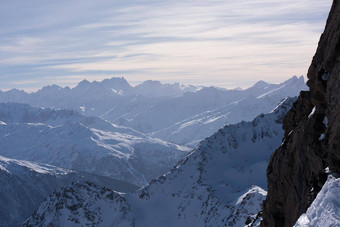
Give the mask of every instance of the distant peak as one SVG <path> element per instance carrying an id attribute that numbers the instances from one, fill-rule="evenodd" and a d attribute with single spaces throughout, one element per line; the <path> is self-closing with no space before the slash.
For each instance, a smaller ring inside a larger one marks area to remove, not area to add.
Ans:
<path id="1" fill-rule="evenodd" d="M 12 88 L 14 89 L 11 89 L 7 92 L 21 93 L 25 93 L 24 90 L 20 90 L 16 88 Z"/>
<path id="2" fill-rule="evenodd" d="M 105 79 L 101 82 L 109 81 L 113 81 L 120 82 L 118 81 L 122 82 L 126 82 L 127 84 L 127 80 L 123 77 L 113 77 L 109 79 Z"/>
<path id="3" fill-rule="evenodd" d="M 204 87 L 198 91 L 201 93 L 211 93 L 209 94 L 220 92 L 221 90 L 213 86 L 208 86 L 210 87 Z"/>
<path id="4" fill-rule="evenodd" d="M 300 84 L 304 84 L 305 82 L 304 83 L 304 78 L 303 76 L 297 77 L 295 74 L 294 76 L 282 83 L 285 84 L 297 84 L 295 83 Z"/>
<path id="5" fill-rule="evenodd" d="M 262 80 L 261 80 L 257 82 L 250 88 L 254 88 L 259 89 L 267 87 L 269 84 L 266 82 Z"/>
<path id="6" fill-rule="evenodd" d="M 262 80 L 261 80 L 257 82 L 256 82 L 254 86 L 267 85 L 268 85 L 268 83 Z"/>
<path id="7" fill-rule="evenodd" d="M 91 83 L 87 80 L 86 79 L 82 80 L 81 82 L 79 82 L 78 86 L 84 86 L 89 84 Z"/>
<path id="8" fill-rule="evenodd" d="M 123 89 L 123 90 L 132 88 L 131 87 L 131 86 L 128 82 L 124 77 L 113 77 L 109 79 L 105 79 L 102 81 L 98 83 L 102 84 L 105 87 L 111 89 L 113 88 L 114 89 L 118 90 Z"/>
<path id="9" fill-rule="evenodd" d="M 59 90 L 62 88 L 59 86 L 54 84 L 52 85 L 45 86 L 40 90 Z"/>

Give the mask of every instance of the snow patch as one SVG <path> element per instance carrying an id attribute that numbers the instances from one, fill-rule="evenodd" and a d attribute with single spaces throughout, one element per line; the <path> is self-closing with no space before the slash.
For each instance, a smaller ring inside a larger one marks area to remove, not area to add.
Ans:
<path id="1" fill-rule="evenodd" d="M 330 175 L 319 193 L 305 214 L 301 215 L 296 224 L 295 223 L 295 227 L 327 227 L 340 226 L 340 179 Z"/>
<path id="2" fill-rule="evenodd" d="M 259 99 L 269 95 L 275 92 L 276 91 L 277 91 L 285 87 L 286 87 L 286 85 L 282 85 L 284 86 L 281 86 L 277 88 L 263 94 L 259 96 L 257 96 L 257 99 Z M 263 88 L 265 89 L 268 87 Z"/>
<path id="3" fill-rule="evenodd" d="M 328 174 L 332 174 L 329 168 L 330 167 L 326 167 L 325 169 L 325 173 Z"/>
<path id="4" fill-rule="evenodd" d="M 256 194 L 254 193 L 261 195 L 265 197 L 266 195 L 267 197 L 267 191 L 266 191 L 259 187 L 254 185 L 254 186 L 251 187 L 248 191 L 243 194 L 238 198 L 236 204 L 234 205 L 238 205 L 243 202 L 246 196 L 250 194 Z"/>
<path id="5" fill-rule="evenodd" d="M 323 122 L 323 123 L 327 129 L 328 126 L 328 121 L 329 123 L 327 116 L 325 116 Z"/>
<path id="6" fill-rule="evenodd" d="M 4 166 L 0 164 L 0 170 L 5 172 L 9 174 L 11 174 Z"/>
<path id="7" fill-rule="evenodd" d="M 316 110 L 316 106 L 315 108 L 314 106 L 311 112 L 308 116 L 308 118 L 311 118 L 314 114 Z"/>
<path id="8" fill-rule="evenodd" d="M 322 133 L 319 138 L 319 141 L 321 141 L 325 138 L 325 134 L 323 133 Z"/>
<path id="9" fill-rule="evenodd" d="M 301 215 L 297 222 L 297 226 L 298 225 L 302 227 L 309 226 L 310 220 L 309 220 L 307 215 L 305 213 Z"/>
<path id="10" fill-rule="evenodd" d="M 120 90 L 111 89 L 113 92 L 114 93 L 118 95 L 123 96 L 124 95 L 124 91 Z"/>

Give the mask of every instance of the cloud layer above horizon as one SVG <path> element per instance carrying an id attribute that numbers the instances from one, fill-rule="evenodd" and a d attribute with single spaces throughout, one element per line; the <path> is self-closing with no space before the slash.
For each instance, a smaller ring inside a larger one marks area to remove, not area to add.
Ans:
<path id="1" fill-rule="evenodd" d="M 0 9 L 0 89 L 5 90 L 16 87 L 27 90 L 34 90 L 48 84 L 56 84 L 73 86 L 82 79 L 93 80 L 100 80 L 114 76 L 123 76 L 132 84 L 151 79 L 166 82 L 177 82 L 189 84 L 215 85 L 225 87 L 248 86 L 259 80 L 265 80 L 269 82 L 280 82 L 294 75 L 305 75 L 317 46 L 317 42 L 324 27 L 332 0 L 317 1 L 313 0 L 285 0 L 281 1 L 267 0 L 207 0 L 189 1 L 185 0 L 149 1 L 74 0 L 46 1 L 42 0 L 20 1 L 4 0 Z"/>

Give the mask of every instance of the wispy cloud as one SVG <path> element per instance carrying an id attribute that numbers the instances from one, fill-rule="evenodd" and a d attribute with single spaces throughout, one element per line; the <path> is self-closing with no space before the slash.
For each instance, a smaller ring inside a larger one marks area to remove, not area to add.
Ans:
<path id="1" fill-rule="evenodd" d="M 0 38 L 0 90 L 13 86 L 31 87 L 34 80 L 38 86 L 53 83 L 69 85 L 78 81 L 81 77 L 89 79 L 102 79 L 105 75 L 124 74 L 130 81 L 139 81 L 150 79 L 188 83 L 208 83 L 227 86 L 247 86 L 257 80 L 262 79 L 272 82 L 278 82 L 291 76 L 305 74 L 316 46 L 331 4 L 331 0 L 320 1 L 312 0 L 286 0 L 278 2 L 273 0 L 259 0 L 219 1 L 215 0 L 195 1 L 126 1 L 122 2 L 105 0 L 97 1 L 88 0 L 47 2 L 34 0 L 27 2 L 6 1 L 0 11 L 0 36 L 6 38 Z M 26 80 L 31 82 L 24 86 Z"/>

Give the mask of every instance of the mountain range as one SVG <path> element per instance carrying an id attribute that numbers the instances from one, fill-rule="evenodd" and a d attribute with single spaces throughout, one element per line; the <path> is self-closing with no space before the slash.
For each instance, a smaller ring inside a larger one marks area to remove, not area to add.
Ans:
<path id="1" fill-rule="evenodd" d="M 45 87 L 34 93 L 15 90 L 0 93 L 0 109 L 0 152 L 3 162 L 1 170 L 8 185 L 3 193 L 4 202 L 12 200 L 13 204 L 9 210 L 3 210 L 4 223 L 13 226 L 22 221 L 38 207 L 44 197 L 54 191 L 51 195 L 58 199 L 62 195 L 63 202 L 53 200 L 40 210 L 53 210 L 50 206 L 60 207 L 56 204 L 66 204 L 66 213 L 52 212 L 53 220 L 66 216 L 76 224 L 105 225 L 109 223 L 129 226 L 136 222 L 145 225 L 171 221 L 156 209 L 156 204 L 167 204 L 163 209 L 169 214 L 179 217 L 173 224 L 184 226 L 188 223 L 209 223 L 216 226 L 221 222 L 233 225 L 248 222 L 260 223 L 261 218 L 257 214 L 266 195 L 265 169 L 270 155 L 280 143 L 283 133 L 281 126 L 283 117 L 294 101 L 286 96 L 297 95 L 300 90 L 306 88 L 303 78 L 294 77 L 280 84 L 271 84 L 261 81 L 246 90 L 229 90 L 220 88 L 187 86 L 176 84 L 162 84 L 156 81 L 147 81 L 135 87 L 130 86 L 124 78 L 113 78 L 98 82 L 81 81 L 75 88 L 62 88 L 56 85 Z M 103 204 L 120 211 L 106 216 L 97 210 L 104 210 Z M 143 212 L 144 208 L 150 212 L 145 214 L 145 218 L 135 217 L 135 213 Z M 15 192 L 23 195 L 17 197 L 9 191 L 10 187 L 19 189 Z M 261 113 L 251 124 L 243 121 L 249 119 Z M 75 216 L 83 211 L 86 218 L 81 220 Z M 151 213 L 157 213 L 160 219 L 152 220 Z M 82 209 L 67 215 L 67 209 Z M 57 225 L 69 225 L 69 223 L 49 221 Z M 219 178 L 217 173 L 224 169 L 224 173 Z M 154 191 L 157 196 L 147 199 Z M 29 225 L 38 220 L 30 219 Z M 214 217 L 221 212 L 226 215 Z M 20 213 L 13 212 L 18 209 L 22 209 Z M 272 112 L 267 116 L 262 113 Z M 133 192 L 141 186 L 141 190 Z M 183 207 L 181 213 L 178 207 Z M 248 155 L 249 159 L 243 160 Z M 235 125 L 231 124 L 242 121 Z"/>
<path id="2" fill-rule="evenodd" d="M 288 96 L 293 97 L 298 95 L 300 91 L 307 89 L 302 75 L 299 79 L 295 76 L 281 84 L 271 84 L 260 81 L 250 88 L 242 90 L 230 90 L 213 87 L 198 87 L 191 85 L 185 86 L 177 84 L 162 84 L 156 81 L 148 81 L 133 87 L 123 78 L 113 78 L 104 80 L 100 82 L 91 82 L 84 80 L 72 89 L 68 87 L 63 88 L 56 85 L 45 87 L 35 93 L 28 93 L 14 89 L 6 92 L 0 92 L 0 102 L 9 102 L 26 103 L 36 107 L 68 109 L 76 110 L 87 116 L 96 116 L 109 121 L 117 125 L 128 127 L 153 137 L 172 142 L 181 145 L 195 148 L 201 140 L 210 135 L 226 124 L 236 123 L 242 120 L 251 120 L 261 113 L 267 113 L 275 107 L 280 101 Z"/>
<path id="3" fill-rule="evenodd" d="M 288 98 L 280 103 L 271 113 L 258 116 L 251 122 L 243 122 L 233 125 L 226 126 L 208 138 L 202 141 L 198 147 L 194 150 L 168 173 L 152 181 L 145 187 L 133 193 L 120 194 L 106 187 L 100 187 L 92 183 L 81 183 L 62 188 L 48 197 L 40 206 L 35 214 L 26 222 L 24 226 L 82 226 L 86 225 L 105 226 L 210 226 L 243 226 L 258 222 L 262 202 L 266 195 L 266 184 L 265 175 L 266 167 L 274 148 L 280 145 L 283 134 L 282 124 L 283 118 L 294 102 L 294 99 Z"/>
<path id="4" fill-rule="evenodd" d="M 191 149 L 157 139 L 152 138 L 129 128 L 114 125 L 97 117 L 87 117 L 72 110 L 60 110 L 32 107 L 26 104 L 8 103 L 0 105 L 0 155 L 10 158 L 54 165 L 59 167 L 81 171 L 120 180 L 139 185 L 145 185 L 152 179 L 166 172 L 180 160 L 187 155 Z"/>

